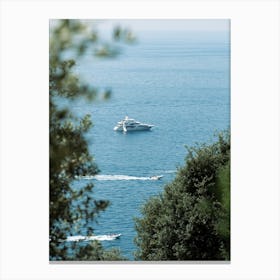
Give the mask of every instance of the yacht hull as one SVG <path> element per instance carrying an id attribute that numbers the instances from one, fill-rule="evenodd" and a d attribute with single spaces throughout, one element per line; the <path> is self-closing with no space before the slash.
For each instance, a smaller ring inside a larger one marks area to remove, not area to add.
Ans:
<path id="1" fill-rule="evenodd" d="M 143 123 L 138 122 L 140 121 L 136 121 L 133 119 L 128 118 L 128 116 L 127 115 L 123 120 L 118 122 L 116 126 L 114 128 L 115 131 L 125 132 L 138 131 L 144 131 L 149 130 L 154 126 L 149 124 Z"/>
<path id="2" fill-rule="evenodd" d="M 139 126 L 135 127 L 126 127 L 126 130 L 129 131 L 142 131 L 149 130 L 153 127 L 151 126 Z M 117 126 L 113 129 L 116 131 L 122 132 L 124 131 L 123 126 Z"/>

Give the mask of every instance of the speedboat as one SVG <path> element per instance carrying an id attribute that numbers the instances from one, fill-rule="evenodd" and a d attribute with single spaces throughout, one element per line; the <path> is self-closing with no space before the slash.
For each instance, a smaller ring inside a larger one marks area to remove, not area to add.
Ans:
<path id="1" fill-rule="evenodd" d="M 78 235 L 80 236 L 68 236 L 66 240 L 67 241 L 73 242 L 84 241 L 98 240 L 99 241 L 111 241 L 117 239 L 119 239 L 122 234 L 118 233 L 119 234 L 100 235 L 84 236 Z"/>
<path id="2" fill-rule="evenodd" d="M 123 120 L 119 121 L 115 127 L 114 128 L 115 131 L 120 131 L 124 132 L 131 131 L 137 131 L 150 130 L 154 125 L 147 124 L 141 123 L 140 122 L 130 118 L 127 115 Z"/>
<path id="3" fill-rule="evenodd" d="M 159 176 L 150 176 L 150 179 L 153 180 L 159 180 L 164 176 L 160 175 L 157 175 Z"/>
<path id="4" fill-rule="evenodd" d="M 118 233 L 119 234 L 109 234 L 110 237 L 115 239 L 119 239 L 122 234 Z"/>

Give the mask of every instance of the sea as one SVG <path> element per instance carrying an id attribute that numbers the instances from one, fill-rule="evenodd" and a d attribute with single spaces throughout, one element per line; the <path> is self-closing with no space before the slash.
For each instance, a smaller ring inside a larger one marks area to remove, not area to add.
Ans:
<path id="1" fill-rule="evenodd" d="M 94 183 L 93 198 L 110 200 L 110 206 L 100 214 L 93 226 L 96 235 L 108 237 L 100 241 L 106 249 L 119 248 L 123 256 L 134 261 L 134 254 L 137 249 L 134 240 L 136 235 L 134 218 L 141 217 L 141 207 L 153 196 L 160 194 L 166 185 L 173 180 L 179 167 L 184 165 L 187 152 L 186 146 L 214 142 L 216 134 L 223 130 L 230 129 L 230 36 L 229 31 L 181 31 L 175 32 L 144 32 L 138 36 L 136 43 L 120 45 L 120 54 L 114 58 L 94 58 L 90 52 L 77 61 L 76 71 L 82 80 L 101 90 L 112 89 L 112 96 L 108 100 L 91 102 L 79 100 L 70 103 L 72 110 L 80 116 L 90 113 L 94 126 L 86 135 L 90 149 L 100 170 L 98 177 L 86 177 L 75 181 L 73 186 L 82 186 L 89 182 Z M 153 125 L 152 131 L 146 131 L 122 133 L 112 130 L 118 122 L 126 116 Z M 122 234 L 119 238 L 108 238 L 110 234 Z M 164 176 L 159 180 L 151 180 L 150 176 Z"/>

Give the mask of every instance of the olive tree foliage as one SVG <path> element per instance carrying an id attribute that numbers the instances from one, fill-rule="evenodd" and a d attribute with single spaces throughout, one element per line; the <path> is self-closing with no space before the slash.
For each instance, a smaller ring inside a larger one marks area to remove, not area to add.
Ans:
<path id="1" fill-rule="evenodd" d="M 86 82 L 82 82 L 80 78 L 73 70 L 77 59 L 88 52 L 101 57 L 111 57 L 117 54 L 118 49 L 102 41 L 97 31 L 96 25 L 91 22 L 82 22 L 78 20 L 50 20 L 49 54 L 49 131 L 50 151 L 49 149 L 50 165 L 49 228 L 49 237 L 50 241 L 49 252 L 50 260 L 118 260 L 123 259 L 117 250 L 106 252 L 98 242 L 88 242 L 84 247 L 75 242 L 70 244 L 64 240 L 71 234 L 93 234 L 92 225 L 100 211 L 104 211 L 109 204 L 109 201 L 101 200 L 95 200 L 92 195 L 93 189 L 93 184 L 86 184 L 78 189 L 72 189 L 71 184 L 77 176 L 86 175 L 94 175 L 99 171 L 89 150 L 85 134 L 92 126 L 91 116 L 87 114 L 81 118 L 77 118 L 69 106 L 61 106 L 61 99 L 72 100 L 79 98 L 85 98 L 90 102 L 100 96 L 105 99 L 110 96 L 110 91 L 100 92 Z M 118 41 L 122 40 L 129 41 L 132 35 L 129 31 L 116 27 L 113 33 L 113 40 Z"/>
<path id="2" fill-rule="evenodd" d="M 203 145 L 189 148 L 185 166 L 177 170 L 176 178 L 170 184 L 166 185 L 162 194 L 152 198 L 146 203 L 142 209 L 142 217 L 136 219 L 136 224 L 137 236 L 135 241 L 138 246 L 138 250 L 135 257 L 139 260 L 230 260 L 230 178 L 229 174 L 230 170 L 230 140 L 229 133 L 226 132 L 219 135 L 218 141 L 210 145 Z"/>

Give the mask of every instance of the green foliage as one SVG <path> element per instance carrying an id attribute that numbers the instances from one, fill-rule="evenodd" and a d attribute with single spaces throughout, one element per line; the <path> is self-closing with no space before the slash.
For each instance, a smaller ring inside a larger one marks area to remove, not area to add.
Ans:
<path id="1" fill-rule="evenodd" d="M 216 191 L 217 198 L 221 203 L 223 211 L 220 216 L 218 221 L 216 225 L 216 231 L 223 241 L 222 255 L 226 258 L 224 259 L 229 259 L 230 257 L 230 165 L 229 161 L 226 165 L 219 169 L 217 179 L 217 185 L 216 183 L 217 189 L 216 187 L 217 193 Z"/>
<path id="2" fill-rule="evenodd" d="M 121 256 L 121 254 L 120 250 L 115 248 L 110 250 L 104 250 L 100 242 L 96 241 L 92 241 L 92 242 L 80 248 L 73 259 L 69 258 L 69 260 L 77 260 L 77 259 L 81 261 L 122 261 L 127 260 L 127 259 Z"/>
<path id="3" fill-rule="evenodd" d="M 229 169 L 230 153 L 230 138 L 228 133 L 219 135 L 219 140 L 215 143 L 211 145 L 205 145 L 189 148 L 189 152 L 186 158 L 186 165 L 178 170 L 175 180 L 166 186 L 162 194 L 149 200 L 144 206 L 142 210 L 143 217 L 136 219 L 136 226 L 137 236 L 135 241 L 138 246 L 138 250 L 136 253 L 136 259 L 143 260 L 229 260 L 230 236 L 229 221 L 230 213 L 229 204 L 230 194 Z"/>
<path id="4" fill-rule="evenodd" d="M 89 51 L 96 54 L 95 50 L 101 47 L 105 48 L 108 56 L 115 50 L 112 45 L 101 42 L 95 25 L 82 23 L 78 20 L 52 20 L 50 24 L 49 87 L 50 117 L 49 115 L 50 149 L 49 153 L 50 159 L 50 197 L 49 212 L 50 260 L 118 260 L 123 259 L 118 250 L 104 251 L 100 243 L 96 242 L 84 245 L 75 242 L 70 245 L 65 241 L 66 237 L 74 233 L 78 235 L 93 234 L 93 228 L 89 226 L 96 218 L 99 212 L 105 210 L 110 202 L 102 200 L 95 200 L 93 196 L 93 184 L 87 184 L 79 189 L 74 189 L 70 186 L 76 176 L 87 175 L 95 175 L 98 171 L 93 157 L 89 152 L 87 142 L 84 135 L 92 126 L 91 116 L 87 115 L 80 119 L 75 116 L 69 107 L 62 108 L 57 105 L 57 101 L 64 98 L 72 100 L 82 97 L 92 101 L 97 97 L 98 91 L 86 83 L 81 82 L 79 78 L 73 71 L 75 60 Z M 103 97 L 108 98 L 111 91 L 104 91 Z M 121 28 L 118 33 L 122 34 Z"/>

